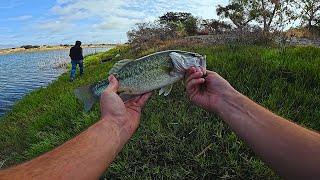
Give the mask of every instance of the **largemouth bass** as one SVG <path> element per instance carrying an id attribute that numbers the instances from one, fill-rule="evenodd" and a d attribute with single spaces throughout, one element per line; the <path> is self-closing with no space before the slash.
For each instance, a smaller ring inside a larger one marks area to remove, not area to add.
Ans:
<path id="1" fill-rule="evenodd" d="M 173 84 L 183 78 L 187 69 L 191 67 L 201 67 L 206 68 L 206 57 L 196 53 L 174 50 L 165 51 L 159 52 L 134 60 L 127 59 L 119 61 L 110 69 L 109 74 L 113 74 L 119 82 L 119 86 L 118 93 L 123 101 L 127 101 L 137 96 L 160 88 L 159 95 L 167 96 L 171 91 Z M 104 80 L 89 86 L 81 87 L 75 90 L 75 96 L 83 102 L 85 111 L 89 111 L 94 104 L 99 98 L 108 85 L 109 84 L 108 80 Z"/>

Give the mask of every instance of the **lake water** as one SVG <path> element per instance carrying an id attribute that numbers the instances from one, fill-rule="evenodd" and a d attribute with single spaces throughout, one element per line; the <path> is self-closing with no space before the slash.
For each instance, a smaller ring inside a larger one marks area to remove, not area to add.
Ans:
<path id="1" fill-rule="evenodd" d="M 25 95 L 29 92 L 35 89 L 46 86 L 49 84 L 59 76 L 66 71 L 65 65 L 70 62 L 69 56 L 69 50 L 64 50 L 43 51 L 31 52 L 24 52 L 4 55 L 0 55 L 0 117 L 10 110 L 14 103 L 21 99 Z M 83 54 L 87 55 L 108 50 L 110 48 L 83 48 Z"/>

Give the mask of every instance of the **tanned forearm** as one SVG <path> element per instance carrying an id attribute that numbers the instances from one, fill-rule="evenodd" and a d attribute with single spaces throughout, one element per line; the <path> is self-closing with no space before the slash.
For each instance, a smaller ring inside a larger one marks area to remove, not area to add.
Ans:
<path id="1" fill-rule="evenodd" d="M 111 121 L 106 119 L 105 119 L 98 122 L 82 133 L 75 138 L 67 142 L 54 150 L 43 155 L 33 160 L 6 170 L 0 171 L 0 179 L 75 179 L 98 179 L 100 175 L 104 172 L 127 141 L 129 137 L 124 129 L 119 128 L 119 126 Z"/>
<path id="2" fill-rule="evenodd" d="M 304 128 L 297 125 L 272 113 L 264 108 L 258 105 L 246 97 L 235 91 L 231 91 L 223 95 L 224 97 L 218 103 L 216 111 L 223 119 L 244 141 L 248 143 L 257 155 L 258 155 L 276 171 L 283 177 L 291 179 L 311 179 L 320 177 L 320 135 L 317 133 Z"/>

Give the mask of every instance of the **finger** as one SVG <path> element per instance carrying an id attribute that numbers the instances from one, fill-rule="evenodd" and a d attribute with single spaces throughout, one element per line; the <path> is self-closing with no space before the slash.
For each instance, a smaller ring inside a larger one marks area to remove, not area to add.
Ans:
<path id="1" fill-rule="evenodd" d="M 187 70 L 186 76 L 188 76 L 196 72 L 196 68 L 194 67 L 192 67 L 188 69 Z"/>
<path id="2" fill-rule="evenodd" d="M 204 74 L 200 71 L 201 72 L 196 72 L 188 76 L 186 80 L 186 83 L 190 82 L 192 79 L 198 79 L 202 77 L 203 75 Z"/>
<path id="3" fill-rule="evenodd" d="M 207 73 L 207 71 L 205 67 L 200 67 L 203 73 L 203 75 L 206 75 Z"/>
<path id="4" fill-rule="evenodd" d="M 118 88 L 119 88 L 119 84 L 118 80 L 113 76 L 115 75 L 111 75 L 108 77 L 109 83 L 109 84 L 105 91 L 112 92 L 117 92 Z"/>
<path id="5" fill-rule="evenodd" d="M 209 75 L 215 75 L 217 73 L 213 71 L 206 70 L 206 73 Z"/>
<path id="6" fill-rule="evenodd" d="M 127 104 L 137 103 L 139 99 L 140 99 L 142 95 L 138 95 L 140 96 L 134 97 L 134 98 L 129 100 L 124 103 Z"/>
<path id="7" fill-rule="evenodd" d="M 145 106 L 144 105 L 148 100 L 151 96 L 152 94 L 152 92 L 148 92 L 150 93 L 147 93 L 141 96 L 142 97 L 138 100 L 137 104 L 141 106 Z"/>
<path id="8" fill-rule="evenodd" d="M 193 79 L 188 83 L 186 87 L 188 91 L 189 90 L 190 90 L 201 84 L 202 84 L 206 81 L 205 80 L 204 78 L 200 78 L 196 79 Z"/>
<path id="9" fill-rule="evenodd" d="M 150 93 L 146 93 L 141 95 L 129 100 L 129 101 L 126 102 L 126 104 L 130 104 L 134 103 L 138 105 L 140 104 L 141 99 L 143 99 L 145 95 L 152 94 L 151 91 Z"/>

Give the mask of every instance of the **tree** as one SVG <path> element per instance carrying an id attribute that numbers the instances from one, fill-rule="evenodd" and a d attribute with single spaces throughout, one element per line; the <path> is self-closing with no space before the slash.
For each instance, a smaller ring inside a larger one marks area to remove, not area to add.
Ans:
<path id="1" fill-rule="evenodd" d="M 205 31 L 207 31 L 209 34 L 214 33 L 219 33 L 227 31 L 232 29 L 231 25 L 226 23 L 222 21 L 220 21 L 213 19 L 206 19 L 208 20 L 203 20 L 201 25 L 204 27 Z"/>
<path id="2" fill-rule="evenodd" d="M 239 29 L 243 29 L 244 27 L 248 26 L 248 24 L 256 18 L 256 14 L 253 8 L 251 3 L 247 0 L 231 0 L 230 4 L 226 6 L 224 6 L 218 5 L 217 10 L 216 8 L 217 15 L 223 18 L 227 18 L 231 20 L 234 25 Z"/>
<path id="3" fill-rule="evenodd" d="M 167 26 L 176 31 L 185 31 L 187 35 L 195 35 L 197 32 L 197 25 L 198 19 L 191 14 L 192 13 L 176 12 L 169 12 L 163 15 L 164 16 L 159 17 L 159 20 L 160 24 Z"/>
<path id="4" fill-rule="evenodd" d="M 190 36 L 192 35 L 196 35 L 197 33 L 198 26 L 197 28 L 198 19 L 192 16 L 191 16 L 182 24 L 184 24 L 186 33 Z"/>
<path id="5" fill-rule="evenodd" d="M 192 14 L 191 13 L 179 12 L 167 12 L 167 13 L 160 17 L 159 16 L 160 22 L 160 23 L 165 24 L 180 22 L 184 22 L 190 17 L 192 17 Z"/>
<path id="6" fill-rule="evenodd" d="M 292 15 L 293 13 L 292 9 L 290 9 L 290 4 L 294 1 L 292 0 L 252 0 L 252 4 L 253 8 L 257 15 L 255 20 L 262 26 L 263 30 L 265 33 L 269 32 L 273 29 L 272 28 L 276 29 L 280 27 L 282 27 L 291 22 L 294 18 Z"/>
<path id="7" fill-rule="evenodd" d="M 320 25 L 320 0 L 298 0 L 296 1 L 295 2 L 296 6 L 301 10 L 301 14 L 299 15 L 302 21 L 302 24 L 307 26 L 310 29 L 315 26 Z"/>
<path id="8" fill-rule="evenodd" d="M 292 12 L 289 5 L 293 0 L 231 0 L 229 5 L 225 7 L 219 5 L 217 9 L 217 14 L 222 17 L 228 18 L 240 29 L 244 27 L 249 25 L 249 23 L 254 21 L 259 24 L 262 29 L 264 33 L 270 32 L 272 27 L 276 28 L 291 20 Z"/>

